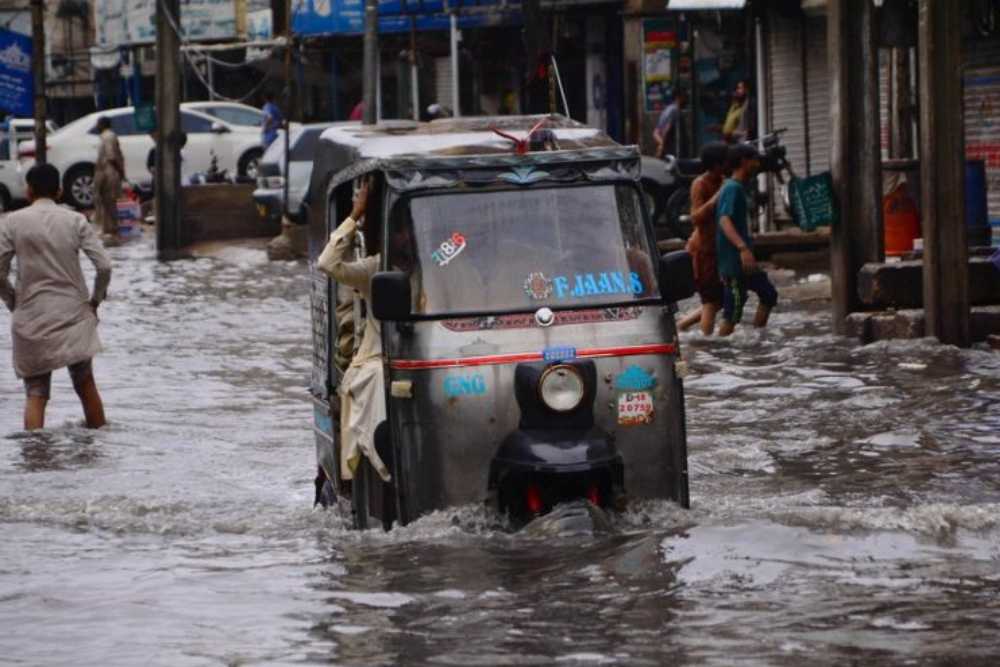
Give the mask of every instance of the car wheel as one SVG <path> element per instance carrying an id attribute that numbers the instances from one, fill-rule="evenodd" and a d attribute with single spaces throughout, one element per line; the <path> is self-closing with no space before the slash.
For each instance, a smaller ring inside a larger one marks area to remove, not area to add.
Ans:
<path id="1" fill-rule="evenodd" d="M 67 203 L 78 209 L 85 209 L 93 207 L 95 196 L 93 167 L 88 165 L 80 165 L 69 170 L 64 179 L 64 197 Z"/>
<path id="2" fill-rule="evenodd" d="M 255 180 L 257 178 L 259 163 L 262 156 L 262 151 L 258 149 L 252 149 L 242 156 L 238 164 L 238 175 L 243 178 L 251 179 Z"/>

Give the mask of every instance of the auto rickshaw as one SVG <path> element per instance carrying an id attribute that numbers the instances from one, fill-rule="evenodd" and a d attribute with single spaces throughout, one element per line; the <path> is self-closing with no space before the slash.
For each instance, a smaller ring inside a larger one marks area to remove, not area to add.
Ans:
<path id="1" fill-rule="evenodd" d="M 659 256 L 639 183 L 640 157 L 635 147 L 621 146 L 600 131 L 554 116 L 442 119 L 420 124 L 401 122 L 333 127 L 322 134 L 315 157 L 309 205 L 313 344 L 312 390 L 318 466 L 317 501 L 326 504 L 347 495 L 358 527 L 404 525 L 431 511 L 484 501 L 518 525 L 566 500 L 584 498 L 600 507 L 622 509 L 633 498 L 664 498 L 689 507 L 684 401 L 674 303 L 694 293 L 690 260 L 684 251 Z M 337 385 L 348 353 L 342 347 L 367 307 L 382 324 L 386 419 L 376 430 L 374 447 L 392 474 L 385 483 L 364 459 L 349 484 L 340 479 Z M 377 245 L 381 268 L 371 281 L 371 303 L 360 303 L 314 267 L 329 235 L 351 210 L 352 194 L 361 176 L 373 184 L 365 228 Z"/>

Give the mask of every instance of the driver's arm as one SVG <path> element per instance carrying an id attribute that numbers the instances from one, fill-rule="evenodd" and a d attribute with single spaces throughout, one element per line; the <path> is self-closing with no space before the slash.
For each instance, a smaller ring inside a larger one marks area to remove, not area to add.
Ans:
<path id="1" fill-rule="evenodd" d="M 364 294 L 368 293 L 370 277 L 377 271 L 378 263 L 377 257 L 372 256 L 352 261 L 353 240 L 357 227 L 357 222 L 351 217 L 347 217 L 331 235 L 330 240 L 317 261 L 317 267 L 338 282 L 359 290 Z"/>

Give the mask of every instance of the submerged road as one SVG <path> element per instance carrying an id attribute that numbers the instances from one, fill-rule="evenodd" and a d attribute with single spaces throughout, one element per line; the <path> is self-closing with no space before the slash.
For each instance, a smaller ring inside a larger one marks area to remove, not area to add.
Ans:
<path id="1" fill-rule="evenodd" d="M 303 264 L 267 264 L 261 251 L 233 250 L 224 258 L 157 264 L 148 239 L 115 249 L 111 297 L 100 313 L 106 351 L 94 363 L 111 424 L 99 432 L 85 431 L 66 372 L 57 373 L 45 432 L 20 433 L 22 390 L 10 366 L 9 315 L 0 315 L 0 663 L 31 665 L 721 665 L 996 665 L 1000 641 L 1000 355 L 981 350 L 961 351 L 917 341 L 860 346 L 831 335 L 825 302 L 782 303 L 766 333 L 742 330 L 729 342 L 685 335 L 692 506 L 686 513 L 666 503 L 647 503 L 616 519 L 616 533 L 555 538 L 507 534 L 481 509 L 469 507 L 432 515 L 394 533 L 348 531 L 340 513 L 311 510 L 314 457 L 306 383 L 310 361 L 307 272 Z"/>

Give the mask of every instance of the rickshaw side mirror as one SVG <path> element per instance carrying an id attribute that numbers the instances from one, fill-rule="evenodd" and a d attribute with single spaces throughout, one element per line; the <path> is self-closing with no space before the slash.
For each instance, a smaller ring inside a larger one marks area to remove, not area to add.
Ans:
<path id="1" fill-rule="evenodd" d="M 691 257 L 684 249 L 663 254 L 660 263 L 659 279 L 661 294 L 664 301 L 668 303 L 674 303 L 693 296 L 696 291 Z"/>
<path id="2" fill-rule="evenodd" d="M 411 311 L 411 287 L 409 277 L 405 272 L 397 271 L 385 271 L 376 273 L 372 278 L 371 285 L 371 306 L 374 316 L 381 321 L 404 321 L 410 319 Z"/>

